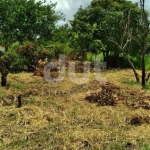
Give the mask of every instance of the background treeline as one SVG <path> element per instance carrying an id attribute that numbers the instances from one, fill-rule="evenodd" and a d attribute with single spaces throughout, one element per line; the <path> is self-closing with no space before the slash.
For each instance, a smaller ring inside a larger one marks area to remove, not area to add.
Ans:
<path id="1" fill-rule="evenodd" d="M 143 53 L 146 70 L 150 69 L 149 59 L 150 45 L 149 23 L 148 16 L 149 16 L 148 12 L 144 11 L 144 16 L 142 13 L 142 9 L 138 7 L 138 3 L 133 3 L 126 0 L 92 0 L 91 4 L 86 8 L 80 7 L 74 16 L 74 20 L 70 20 L 69 24 L 59 25 L 57 24 L 59 20 L 63 20 L 64 18 L 63 13 L 54 11 L 56 4 L 46 1 L 44 2 L 32 0 L 0 0 L 0 44 L 5 45 L 5 51 L 0 53 L 0 70 L 2 77 L 2 86 L 6 86 L 6 80 L 8 73 L 12 70 L 16 72 L 25 68 L 28 71 L 33 71 L 37 63 L 40 59 L 44 60 L 46 57 L 50 60 L 54 58 L 58 58 L 58 55 L 63 53 L 65 54 L 76 53 L 82 56 L 87 54 L 86 60 L 92 61 L 96 58 L 100 58 L 101 61 L 105 61 L 110 63 L 118 61 L 117 65 L 113 65 L 116 67 L 131 67 L 130 61 L 134 66 L 133 68 L 142 69 L 142 61 L 141 57 Z M 142 4 L 143 0 L 139 0 L 139 4 Z M 141 50 L 142 45 L 145 50 Z M 138 37 L 140 42 L 137 41 Z"/>

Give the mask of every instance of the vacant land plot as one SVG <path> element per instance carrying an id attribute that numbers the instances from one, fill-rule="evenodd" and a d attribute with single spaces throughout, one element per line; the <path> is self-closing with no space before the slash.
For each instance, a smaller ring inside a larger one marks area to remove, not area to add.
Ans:
<path id="1" fill-rule="evenodd" d="M 5 89 L 0 87 L 0 149 L 9 150 L 54 150 L 52 149 L 61 150 L 82 150 L 86 149 L 93 150 L 122 150 L 126 149 L 133 150 L 146 150 L 150 149 L 150 93 L 148 87 L 144 91 L 140 85 L 134 82 L 134 78 L 132 70 L 127 69 L 125 70 L 113 70 L 101 71 L 101 76 L 106 77 L 106 83 L 102 83 L 96 80 L 95 79 L 92 73 L 87 83 L 76 84 L 71 81 L 67 75 L 63 81 L 59 83 L 49 84 L 41 77 L 35 76 L 31 73 L 27 73 L 9 74 L 8 79 L 9 86 Z M 15 105 L 14 98 L 19 92 L 22 96 L 22 107 L 16 109 Z M 76 73 L 77 76 L 82 76 L 82 73 Z"/>

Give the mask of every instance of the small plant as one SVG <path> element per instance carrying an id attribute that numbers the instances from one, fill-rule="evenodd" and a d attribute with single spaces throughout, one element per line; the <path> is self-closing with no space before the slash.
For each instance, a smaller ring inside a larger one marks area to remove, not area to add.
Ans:
<path id="1" fill-rule="evenodd" d="M 127 81 L 123 81 L 123 83 L 128 84 L 130 86 L 140 85 L 141 84 L 133 80 L 129 80 Z"/>
<path id="2" fill-rule="evenodd" d="M 142 147 L 142 149 L 140 150 L 150 150 L 150 145 L 149 145 Z"/>

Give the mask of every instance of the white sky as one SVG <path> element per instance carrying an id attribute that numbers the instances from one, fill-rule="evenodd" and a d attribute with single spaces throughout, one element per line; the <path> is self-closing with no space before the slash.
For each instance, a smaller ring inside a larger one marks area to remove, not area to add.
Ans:
<path id="1" fill-rule="evenodd" d="M 74 19 L 73 18 L 73 16 L 81 5 L 84 7 L 88 6 L 91 2 L 93 0 L 51 0 L 52 4 L 53 3 L 57 2 L 56 9 L 56 11 L 59 11 L 63 12 L 64 16 L 65 14 L 66 21 Z M 146 8 L 149 12 L 150 10 L 150 0 L 145 0 L 145 10 Z M 129 1 L 136 2 L 140 2 L 140 0 L 131 0 Z"/>
<path id="2" fill-rule="evenodd" d="M 73 16 L 81 5 L 84 7 L 88 6 L 91 2 L 91 0 L 52 0 L 50 1 L 54 3 L 57 2 L 56 9 L 56 11 L 60 11 L 64 13 L 66 20 L 66 21 L 69 20 L 73 19 Z"/>

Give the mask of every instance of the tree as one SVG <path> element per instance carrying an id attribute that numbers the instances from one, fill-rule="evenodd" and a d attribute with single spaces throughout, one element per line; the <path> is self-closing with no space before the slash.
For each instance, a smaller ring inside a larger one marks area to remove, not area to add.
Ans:
<path id="1" fill-rule="evenodd" d="M 122 37 L 122 32 L 123 30 L 121 21 L 122 17 L 122 13 L 123 11 L 125 15 L 132 7 L 133 14 L 135 14 L 131 16 L 132 18 L 132 23 L 136 29 L 136 25 L 138 14 L 138 9 L 139 10 L 138 6 L 132 3 L 125 0 L 93 0 L 90 5 L 86 8 L 83 9 L 82 7 L 78 10 L 74 17 L 74 18 L 75 19 L 70 22 L 72 27 L 73 35 L 72 45 L 73 45 L 78 48 L 78 50 L 87 52 L 94 52 L 92 53 L 99 52 L 103 52 L 105 62 L 106 60 L 107 62 L 107 58 L 110 52 L 113 52 L 115 56 L 119 57 L 119 53 L 120 53 L 119 49 L 115 44 L 110 41 L 109 42 L 107 37 L 111 35 L 111 36 L 115 37 L 116 40 L 120 40 L 121 35 Z M 97 41 L 100 40 L 99 50 L 92 48 L 91 50 L 91 46 L 93 42 L 94 44 L 96 40 Z M 127 19 L 127 15 L 123 16 Z"/>
<path id="2" fill-rule="evenodd" d="M 13 66 L 16 69 L 22 65 L 23 65 L 27 66 L 29 71 L 34 65 L 34 68 L 39 59 L 45 57 L 45 55 L 50 55 L 50 51 L 39 49 L 40 46 L 38 46 L 32 42 L 38 41 L 38 42 L 42 40 L 47 41 L 51 40 L 55 29 L 56 23 L 61 17 L 62 19 L 62 14 L 58 13 L 56 13 L 54 9 L 56 5 L 57 4 L 54 4 L 49 1 L 49 5 L 46 0 L 44 2 L 33 0 L 1 0 L 0 3 L 0 43 L 4 44 L 5 46 L 6 51 L 2 54 L 0 54 L 0 66 L 1 80 L 1 84 L 2 86 L 6 86 L 7 80 L 7 76 Z M 18 42 L 18 44 L 19 48 L 15 47 L 11 44 Z M 25 45 L 24 41 L 28 41 Z M 22 46 L 19 45 L 22 44 Z M 9 49 L 7 48 L 10 47 Z"/>
<path id="3" fill-rule="evenodd" d="M 2 87 L 6 86 L 7 82 L 7 76 L 10 71 L 11 66 L 14 60 L 14 58 L 15 52 L 13 51 L 14 52 L 8 51 L 6 52 L 5 52 L 3 56 L 0 57 L 0 66 L 1 80 L 1 85 Z"/>
<path id="4" fill-rule="evenodd" d="M 1 86 L 6 86 L 7 82 L 7 75 L 8 75 L 10 71 L 19 71 L 21 67 L 22 70 L 23 69 L 27 67 L 28 69 L 28 71 L 33 71 L 37 66 L 38 62 L 40 59 L 43 60 L 46 58 L 49 58 L 49 60 L 52 56 L 51 50 L 45 49 L 40 45 L 36 43 L 32 43 L 32 42 L 27 41 L 23 43 L 23 45 L 18 44 L 20 43 L 15 43 L 10 47 L 8 51 L 4 52 L 0 58 L 0 64 L 1 82 Z"/>
<path id="5" fill-rule="evenodd" d="M 17 41 L 21 43 L 22 43 L 27 40 L 32 42 L 36 39 L 43 40 L 49 40 L 52 38 L 53 32 L 55 28 L 55 23 L 63 16 L 60 14 L 56 13 L 54 9 L 56 5 L 57 4 L 54 4 L 49 1 L 49 4 L 46 2 L 31 0 L 1 0 L 0 3 L 0 42 L 6 45 L 6 47 L 12 43 Z"/>
<path id="6" fill-rule="evenodd" d="M 63 24 L 65 25 L 58 26 L 55 28 L 54 33 L 52 40 L 52 42 L 55 42 L 53 43 L 58 42 L 59 42 L 63 44 L 69 45 L 71 36 L 70 26 L 67 24 Z"/>
<path id="7" fill-rule="evenodd" d="M 125 13 L 120 14 L 122 18 L 121 21 L 122 19 L 122 30 L 120 30 L 120 33 L 122 33 L 122 36 L 119 38 L 114 38 L 116 37 L 112 35 L 114 34 L 110 34 L 111 36 L 112 37 L 108 37 L 108 39 L 117 45 L 119 49 L 123 54 L 125 58 L 126 58 L 130 65 L 133 71 L 137 82 L 139 82 L 140 78 L 139 80 L 139 76 L 138 73 L 137 73 L 134 65 L 130 59 L 129 59 L 127 47 L 131 41 L 132 39 L 131 33 L 133 32 L 133 28 L 132 27 L 134 26 L 131 26 L 131 17 L 130 19 L 131 13 L 131 9 L 128 14 L 128 18 L 126 19 L 125 19 L 124 14 Z M 126 23 L 125 21 L 126 20 Z"/>
<path id="8" fill-rule="evenodd" d="M 92 28 L 89 22 L 89 13 L 85 8 L 84 10 L 81 6 L 75 15 L 74 18 L 74 20 L 70 21 L 70 23 L 72 27 L 72 36 L 71 43 L 73 44 L 71 44 L 75 49 L 75 51 L 80 53 L 84 53 L 88 51 L 90 46 L 90 42 L 92 41 L 92 35 L 93 37 L 91 30 L 92 32 Z"/>
<path id="9" fill-rule="evenodd" d="M 17 58 L 16 56 L 15 60 L 12 65 L 16 69 L 21 66 L 25 67 L 25 65 L 28 69 L 28 71 L 34 71 L 37 66 L 38 62 L 40 59 L 43 60 L 46 58 L 47 58 L 51 59 L 52 57 L 52 52 L 49 50 L 42 47 L 44 46 L 38 45 L 40 44 L 33 42 L 35 43 L 28 41 L 25 42 L 21 45 L 17 46 L 15 50 L 17 54 Z"/>
<path id="10" fill-rule="evenodd" d="M 59 56 L 59 54 L 66 54 L 66 55 L 70 54 L 73 50 L 70 46 L 71 36 L 70 26 L 67 24 L 63 24 L 65 25 L 58 26 L 56 27 L 54 32 L 53 39 L 49 42 L 47 44 L 48 46 L 46 47 L 49 47 L 55 56 L 55 58 L 58 58 Z"/>
<path id="11" fill-rule="evenodd" d="M 132 35 L 132 37 L 138 45 L 141 53 L 141 59 L 142 75 L 142 86 L 145 87 L 146 72 L 145 67 L 145 56 L 150 53 L 150 48 L 149 41 L 150 43 L 148 36 L 149 38 L 150 30 L 150 21 L 148 19 L 148 14 L 145 10 L 145 0 L 140 0 L 141 16 L 139 20 L 138 26 L 137 30 L 136 35 Z"/>
<path id="12" fill-rule="evenodd" d="M 128 44 L 129 46 L 129 43 L 135 41 L 136 45 L 138 45 L 139 50 L 141 58 L 142 80 L 141 78 L 141 80 L 142 86 L 145 87 L 146 76 L 145 61 L 145 56 L 150 53 L 149 32 L 150 30 L 149 25 L 150 27 L 150 23 L 148 19 L 148 14 L 144 9 L 144 0 L 140 0 L 140 6 L 141 10 L 140 10 L 136 24 L 136 28 L 135 29 L 131 21 L 132 19 L 131 17 L 132 13 L 131 8 L 128 14 L 128 18 L 127 20 L 123 18 L 122 20 L 123 26 L 123 30 L 121 40 L 121 42 L 120 42 L 113 37 L 109 38 L 109 40 L 113 41 L 120 49 L 123 53 L 125 57 L 126 57 L 132 68 L 135 75 L 137 81 L 139 82 L 140 80 L 138 75 L 135 69 L 134 65 L 128 57 L 128 52 L 126 51 L 127 47 Z M 148 76 L 147 79 L 149 78 Z M 138 51 L 137 52 L 138 54 Z"/>

